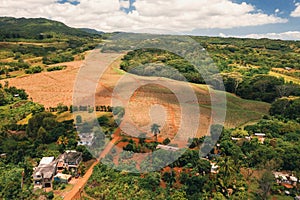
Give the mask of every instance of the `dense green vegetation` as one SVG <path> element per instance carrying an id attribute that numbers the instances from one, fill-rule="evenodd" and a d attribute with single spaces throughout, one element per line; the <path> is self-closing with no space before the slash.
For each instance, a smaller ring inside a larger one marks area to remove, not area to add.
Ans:
<path id="1" fill-rule="evenodd" d="M 299 119 L 300 113 L 300 99 L 299 97 L 297 98 L 285 98 L 277 99 L 272 105 L 270 109 L 270 114 L 273 115 L 281 117 L 287 119 L 298 120 L 296 121 L 300 122 L 300 117 Z"/>
<path id="2" fill-rule="evenodd" d="M 204 83 L 203 79 L 194 67 L 194 66 L 187 61 L 176 55 L 162 50 L 152 49 L 143 49 L 130 52 L 122 59 L 123 61 L 121 64 L 121 69 L 136 74 L 146 76 L 157 76 L 171 78 L 177 80 L 184 80 L 184 77 L 187 81 L 197 83 Z M 164 65 L 168 66 L 170 67 L 164 67 Z M 176 70 L 172 70 L 173 67 Z"/>
<path id="3" fill-rule="evenodd" d="M 229 72 L 238 71 L 243 74 L 250 76 L 254 74 L 258 71 L 267 71 L 274 67 L 278 68 L 282 68 L 289 67 L 296 69 L 300 69 L 299 59 L 300 59 L 299 55 L 300 41 L 284 41 L 280 40 L 260 39 L 248 39 L 226 38 L 204 37 L 192 37 L 197 41 L 208 51 L 210 55 L 214 60 L 217 65 L 222 72 Z M 260 68 L 253 68 L 249 71 L 248 69 L 254 66 L 258 66 Z"/>

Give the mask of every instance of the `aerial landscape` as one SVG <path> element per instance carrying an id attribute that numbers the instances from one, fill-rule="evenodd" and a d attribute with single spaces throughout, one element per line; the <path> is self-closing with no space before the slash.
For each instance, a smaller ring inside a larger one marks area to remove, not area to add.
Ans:
<path id="1" fill-rule="evenodd" d="M 112 200 L 227 200 L 300 200 L 300 0 L 275 0 L 271 2 L 255 0 L 164 0 L 73 0 L 47 1 L 27 0 L 23 2 L 0 0 L 0 199 L 7 200 Z"/>

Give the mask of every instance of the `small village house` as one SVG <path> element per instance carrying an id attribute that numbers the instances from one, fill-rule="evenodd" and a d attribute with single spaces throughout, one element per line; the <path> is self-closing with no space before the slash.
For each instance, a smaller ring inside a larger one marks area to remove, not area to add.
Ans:
<path id="1" fill-rule="evenodd" d="M 180 150 L 178 149 L 180 148 L 166 145 L 159 145 L 155 148 L 158 149 L 162 149 L 168 151 L 173 151 L 174 152 Z"/>
<path id="2" fill-rule="evenodd" d="M 67 183 L 71 180 L 72 176 L 73 175 L 68 175 L 61 173 L 65 170 L 67 170 L 75 174 L 78 172 L 78 168 L 79 166 L 82 161 L 82 154 L 81 152 L 73 151 L 67 151 L 63 154 L 62 154 L 56 159 L 53 157 L 43 157 L 38 166 L 34 170 L 33 176 L 34 186 L 35 189 L 49 188 L 53 187 L 52 186 L 53 179 L 63 183 Z"/>
<path id="3" fill-rule="evenodd" d="M 63 173 L 58 173 L 58 174 L 54 176 L 54 181 L 56 181 L 60 183 L 64 183 L 66 184 L 72 179 L 72 175 L 62 174 Z"/>
<path id="4" fill-rule="evenodd" d="M 253 138 L 257 138 L 259 142 L 263 144 L 265 140 L 266 134 L 262 133 L 255 133 Z"/>
<path id="5" fill-rule="evenodd" d="M 58 168 L 61 169 L 65 169 L 69 171 L 71 171 L 77 173 L 78 169 L 79 166 L 82 161 L 82 154 L 81 152 L 73 151 L 66 151 L 65 153 L 61 155 L 57 158 L 58 164 Z"/>
<path id="6" fill-rule="evenodd" d="M 34 183 L 34 188 L 39 188 L 39 189 L 43 188 L 47 188 L 52 187 L 52 180 L 56 172 L 56 163 L 54 159 L 56 158 L 52 157 L 43 157 L 39 164 L 37 168 L 34 169 L 33 177 Z"/>

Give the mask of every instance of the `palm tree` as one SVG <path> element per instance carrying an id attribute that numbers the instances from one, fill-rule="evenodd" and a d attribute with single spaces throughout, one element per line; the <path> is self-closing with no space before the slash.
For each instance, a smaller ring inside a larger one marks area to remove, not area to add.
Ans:
<path id="1" fill-rule="evenodd" d="M 230 158 L 226 157 L 224 158 L 220 158 L 220 159 L 217 163 L 219 166 L 219 172 L 217 177 L 218 181 L 217 188 L 219 188 L 219 191 L 228 197 L 229 197 L 229 193 L 228 190 L 232 188 L 236 181 L 236 178 L 237 166 L 235 166 L 234 161 Z"/>
<path id="2" fill-rule="evenodd" d="M 151 127 L 151 131 L 154 135 L 156 138 L 156 142 L 157 140 L 157 136 L 160 132 L 159 127 L 160 129 L 160 125 L 154 123 Z"/>
<path id="3" fill-rule="evenodd" d="M 60 145 L 64 145 L 64 146 L 68 145 L 69 141 L 70 140 L 66 137 L 62 136 L 60 136 L 57 141 L 57 144 Z"/>

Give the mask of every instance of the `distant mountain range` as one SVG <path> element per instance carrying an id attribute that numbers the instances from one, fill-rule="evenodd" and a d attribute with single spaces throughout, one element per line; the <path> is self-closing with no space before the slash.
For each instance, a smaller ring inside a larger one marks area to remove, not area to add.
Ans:
<path id="1" fill-rule="evenodd" d="M 46 19 L 42 18 L 20 18 L 4 17 L 0 17 L 0 40 L 7 39 L 15 39 L 19 38 L 30 39 L 40 39 L 51 38 L 59 36 L 72 37 L 100 37 L 98 36 L 104 33 L 93 29 L 83 28 L 79 29 L 70 27 L 60 22 Z"/>
<path id="2" fill-rule="evenodd" d="M 100 35 L 104 34 L 104 32 L 93 29 L 87 28 L 82 28 L 78 29 L 88 33 L 98 35 L 96 34 Z"/>

